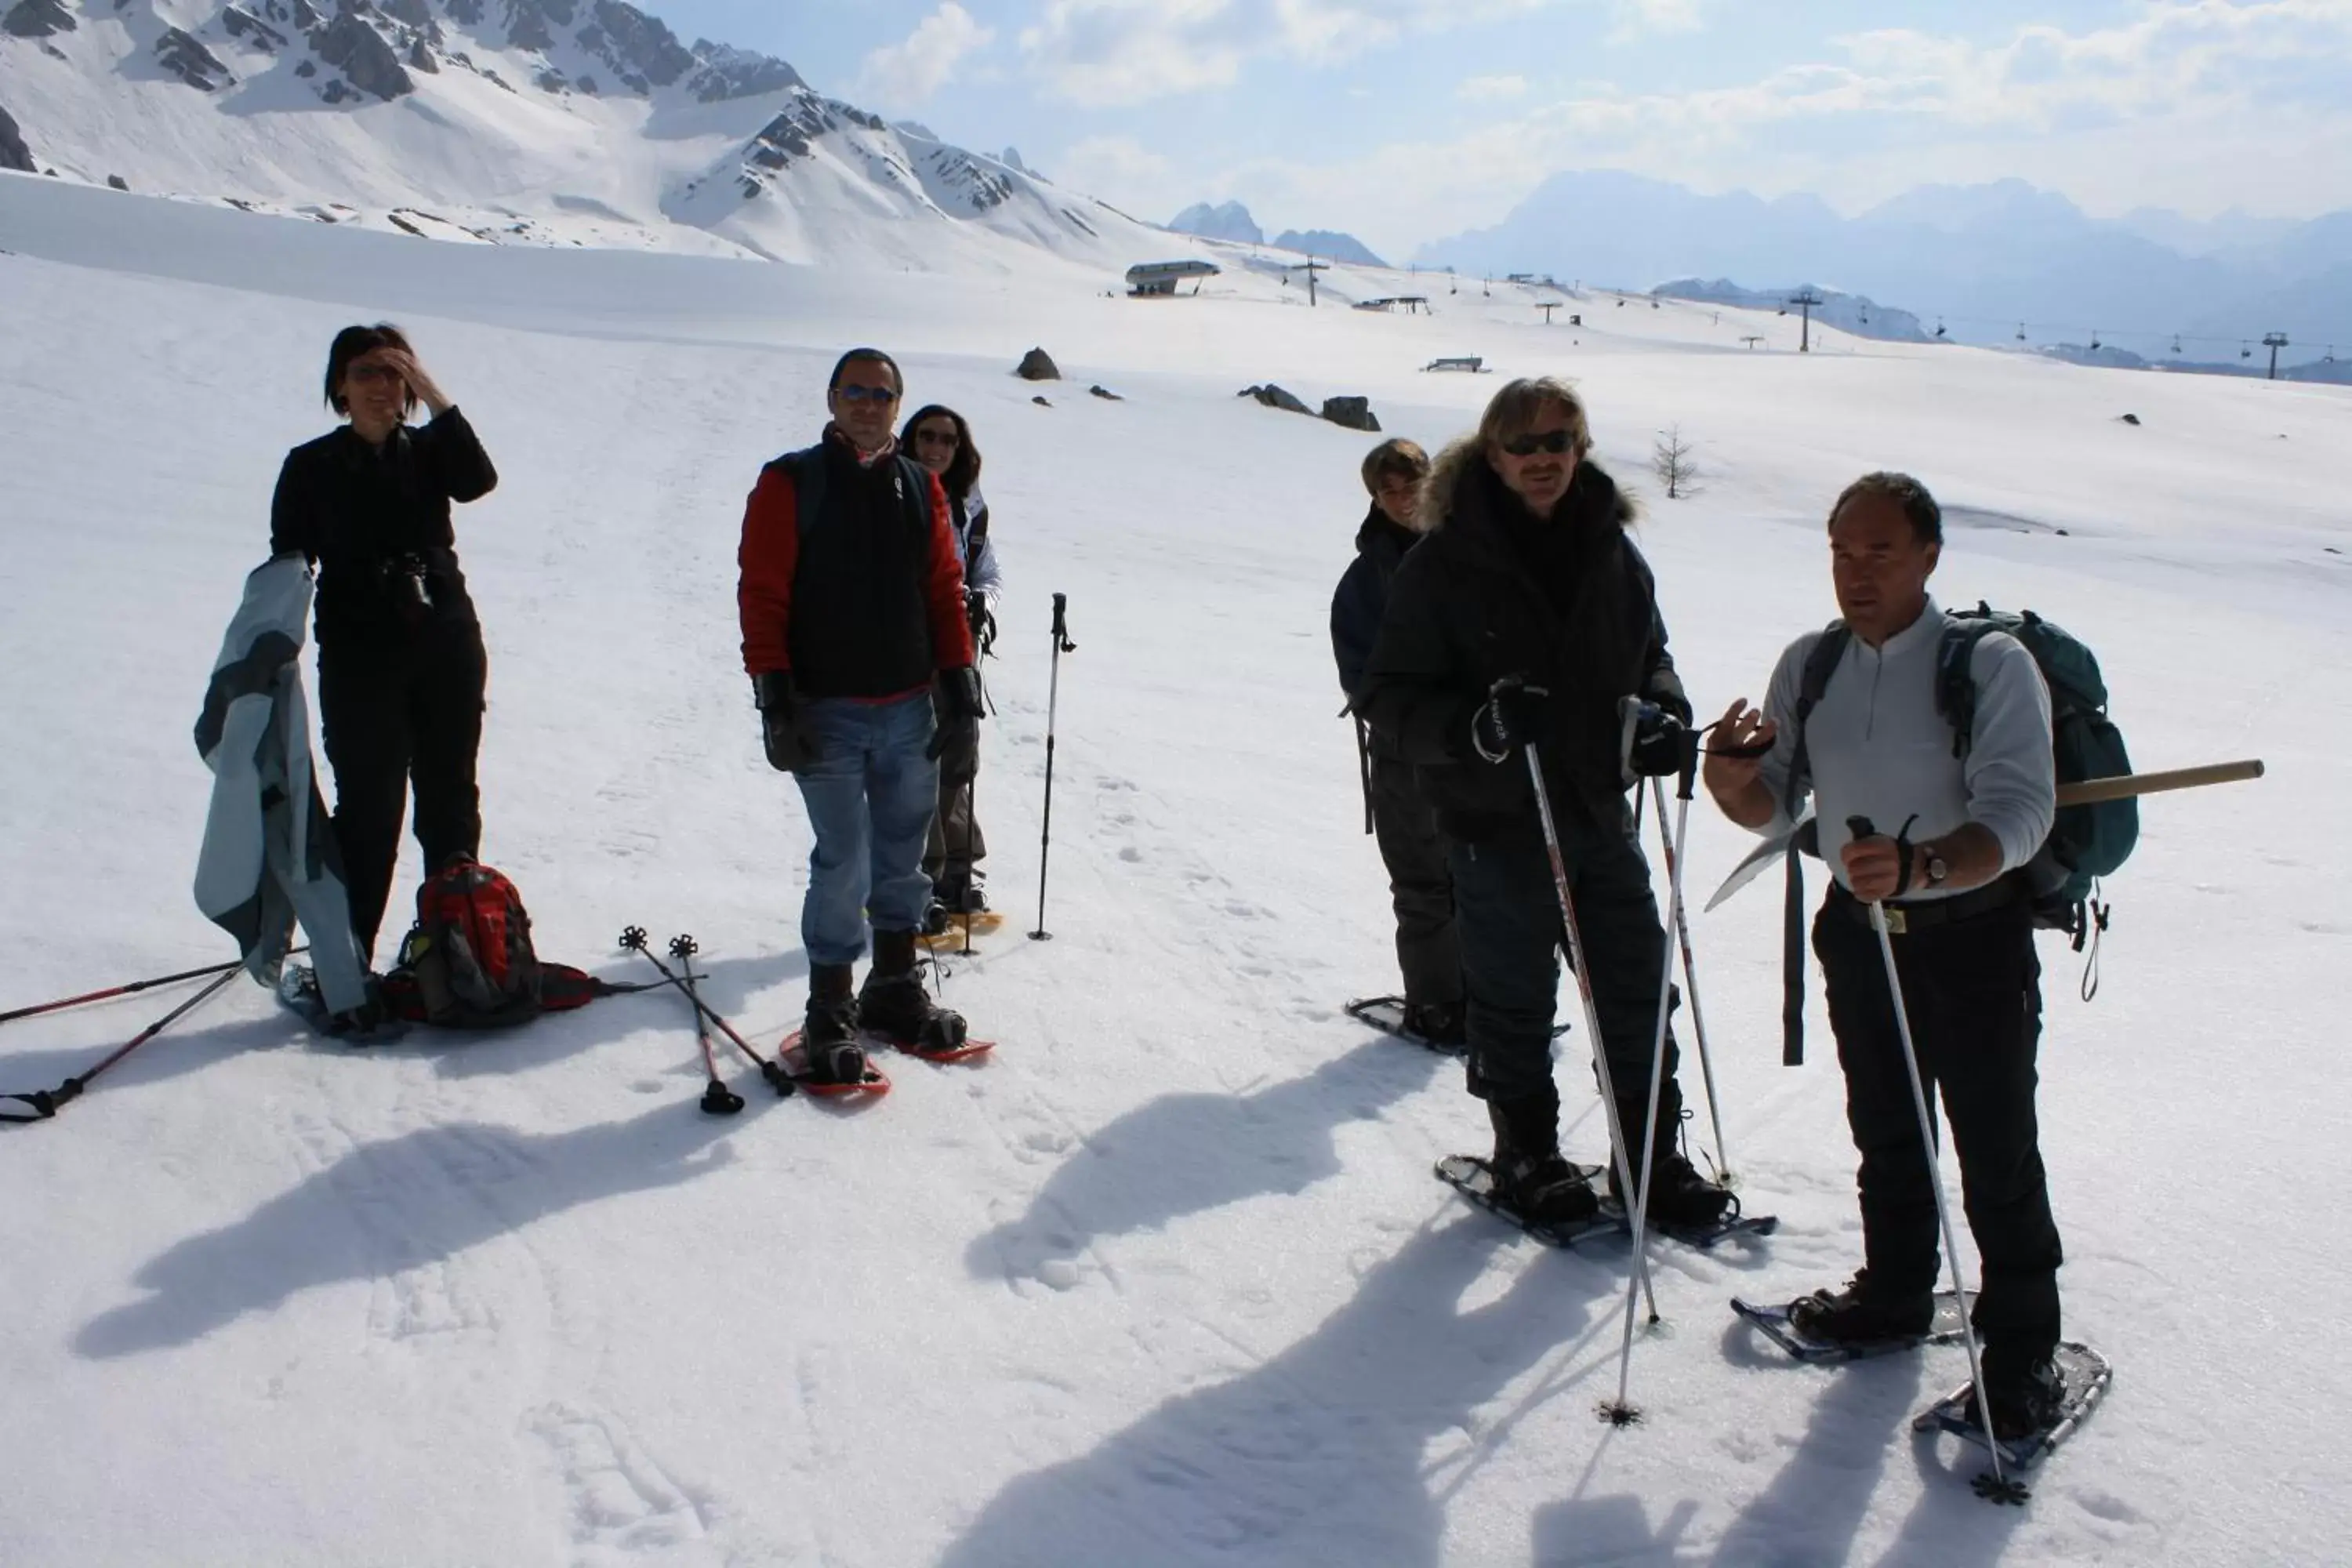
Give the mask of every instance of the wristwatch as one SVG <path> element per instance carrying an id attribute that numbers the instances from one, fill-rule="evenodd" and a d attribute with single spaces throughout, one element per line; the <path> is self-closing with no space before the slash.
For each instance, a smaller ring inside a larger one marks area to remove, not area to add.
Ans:
<path id="1" fill-rule="evenodd" d="M 1925 877 L 1926 884 L 1931 888 L 1941 886 L 1948 876 L 1948 865 L 1932 847 L 1923 847 Z"/>

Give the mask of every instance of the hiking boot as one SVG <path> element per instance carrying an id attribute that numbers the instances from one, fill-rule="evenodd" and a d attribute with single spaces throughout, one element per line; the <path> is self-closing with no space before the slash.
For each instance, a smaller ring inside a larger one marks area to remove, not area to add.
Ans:
<path id="1" fill-rule="evenodd" d="M 1868 1344 L 1926 1336 L 1933 1322 L 1935 1306 L 1931 1291 L 1887 1297 L 1874 1289 L 1864 1268 L 1842 1291 L 1817 1290 L 1793 1302 L 1790 1310 L 1790 1325 L 1799 1334 L 1820 1342 L 1844 1345 Z"/>
<path id="2" fill-rule="evenodd" d="M 1580 1170 L 1566 1162 L 1559 1152 L 1557 1125 L 1559 1100 L 1556 1089 L 1548 1084 L 1534 1093 L 1486 1100 L 1496 1144 L 1490 1163 L 1496 1201 L 1534 1224 L 1569 1223 L 1592 1218 L 1599 1211 L 1599 1198 Z"/>
<path id="3" fill-rule="evenodd" d="M 1729 1190 L 1703 1175 L 1685 1156 L 1666 1147 L 1653 1149 L 1646 1220 L 1654 1225 L 1688 1229 L 1706 1229 L 1737 1214 L 1736 1199 Z M 1608 1173 L 1612 1198 L 1630 1214 L 1613 1162 Z"/>
<path id="4" fill-rule="evenodd" d="M 1432 1045 L 1456 1050 L 1466 1045 L 1466 1010 L 1463 1003 L 1416 1003 L 1409 1001 L 1403 1006 L 1401 1024 L 1404 1031 Z"/>
<path id="5" fill-rule="evenodd" d="M 1994 1436 L 2005 1443 L 2034 1436 L 2055 1424 L 2063 1405 L 2066 1393 L 2063 1373 L 2047 1351 L 2034 1355 L 1999 1357 L 1993 1346 L 1987 1346 L 1983 1360 L 1984 1379 Z M 1982 1423 L 1973 1385 L 1965 1399 L 1964 1416 L 1970 1423 Z"/>
<path id="6" fill-rule="evenodd" d="M 813 966 L 802 1041 L 808 1079 L 818 1084 L 853 1084 L 862 1081 L 866 1071 L 865 1053 L 858 1040 L 859 1006 L 852 993 L 852 968 L 848 965 L 817 964 Z"/>
<path id="7" fill-rule="evenodd" d="M 967 1030 L 962 1016 L 936 1005 L 925 988 L 916 966 L 916 932 L 878 931 L 874 933 L 874 963 L 857 999 L 857 1017 L 864 1027 L 919 1053 L 955 1051 L 964 1046 Z"/>
<path id="8" fill-rule="evenodd" d="M 1652 1224 L 1687 1229 L 1706 1229 L 1737 1214 L 1736 1201 L 1728 1189 L 1706 1178 L 1679 1152 L 1684 1112 L 1678 1084 L 1669 1077 L 1660 1082 L 1646 1216 Z M 1628 1143 L 1628 1167 L 1639 1176 L 1647 1095 L 1641 1099 L 1619 1100 L 1619 1125 Z M 1622 1191 L 1614 1161 L 1610 1165 L 1611 1195 L 1630 1214 L 1631 1206 Z"/>
<path id="9" fill-rule="evenodd" d="M 934 901 L 942 905 L 950 914 L 986 912 L 990 908 L 985 897 L 983 885 L 976 877 L 969 879 L 944 879 L 934 889 Z"/>

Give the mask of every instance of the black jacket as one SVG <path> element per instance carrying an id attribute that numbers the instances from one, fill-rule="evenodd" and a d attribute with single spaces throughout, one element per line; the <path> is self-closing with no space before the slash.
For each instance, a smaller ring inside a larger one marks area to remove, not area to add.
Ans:
<path id="1" fill-rule="evenodd" d="M 1427 532 L 1397 570 L 1357 706 L 1414 767 L 1448 837 L 1476 843 L 1536 816 L 1524 760 L 1490 763 L 1478 755 L 1471 740 L 1472 719 L 1495 680 L 1516 673 L 1549 691 L 1548 739 L 1541 745 L 1548 792 L 1563 831 L 1622 832 L 1629 817 L 1621 770 L 1621 699 L 1637 694 L 1688 718 L 1689 708 L 1669 655 L 1651 572 L 1624 531 L 1634 510 L 1602 468 L 1587 458 L 1550 520 L 1536 520 L 1502 484 L 1473 439 L 1445 452 L 1423 493 Z"/>
<path id="2" fill-rule="evenodd" d="M 498 475 L 464 415 L 453 407 L 420 428 L 401 427 L 378 449 L 346 426 L 291 450 L 284 461 L 271 509 L 272 552 L 299 552 L 319 567 L 316 626 L 320 645 L 350 639 L 407 640 L 425 627 L 474 626 L 478 618 L 455 553 L 450 505 L 473 501 L 495 489 Z M 421 566 L 425 602 L 420 604 L 412 585 Z"/>
<path id="3" fill-rule="evenodd" d="M 1370 510 L 1355 538 L 1357 553 L 1338 584 L 1330 607 L 1330 633 L 1340 683 L 1353 708 L 1361 691 L 1365 673 L 1388 604 L 1390 584 L 1405 555 L 1421 539 L 1416 531 L 1392 521 L 1375 505 Z M 1392 744 L 1375 735 L 1373 745 L 1384 755 L 1395 755 Z"/>

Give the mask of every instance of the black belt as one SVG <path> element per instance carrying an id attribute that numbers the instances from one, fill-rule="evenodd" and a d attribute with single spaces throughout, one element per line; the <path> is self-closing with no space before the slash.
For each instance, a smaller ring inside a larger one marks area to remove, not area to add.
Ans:
<path id="1" fill-rule="evenodd" d="M 2018 902 L 2022 895 L 2016 880 L 2005 875 L 1984 887 L 1942 899 L 1889 902 L 1885 906 L 1889 934 L 1901 935 L 1980 917 Z M 1840 910 L 1845 917 L 1866 928 L 1872 926 L 1871 906 L 1856 899 L 1843 884 L 1832 881 L 1829 896 L 1829 907 Z"/>

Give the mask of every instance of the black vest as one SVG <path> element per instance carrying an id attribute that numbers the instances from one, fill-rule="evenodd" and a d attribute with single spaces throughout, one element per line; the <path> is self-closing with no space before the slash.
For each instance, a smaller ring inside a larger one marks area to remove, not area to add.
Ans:
<path id="1" fill-rule="evenodd" d="M 924 688 L 936 672 L 927 590 L 933 548 L 929 473 L 900 453 L 865 468 L 842 444 L 829 441 L 775 460 L 794 485 L 797 544 L 788 647 L 797 690 L 807 698 L 884 698 Z"/>

